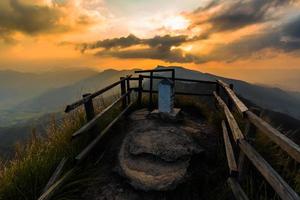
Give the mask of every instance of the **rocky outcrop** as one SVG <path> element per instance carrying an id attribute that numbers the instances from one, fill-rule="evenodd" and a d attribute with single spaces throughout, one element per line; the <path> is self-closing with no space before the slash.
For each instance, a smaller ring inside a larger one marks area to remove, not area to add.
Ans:
<path id="1" fill-rule="evenodd" d="M 123 176 L 127 178 L 131 185 L 138 189 L 141 189 L 146 191 L 151 190 L 163 191 L 172 189 L 185 180 L 192 155 L 201 153 L 204 150 L 188 135 L 186 130 L 192 129 L 184 125 L 177 125 L 163 122 L 159 120 L 149 119 L 146 117 L 148 113 L 144 110 L 142 110 L 134 113 L 129 117 L 136 122 L 124 140 L 119 153 L 119 157 L 120 171 Z"/>

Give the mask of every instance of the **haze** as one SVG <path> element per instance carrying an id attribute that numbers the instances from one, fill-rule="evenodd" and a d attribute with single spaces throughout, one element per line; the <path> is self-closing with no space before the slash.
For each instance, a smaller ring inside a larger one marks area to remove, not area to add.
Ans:
<path id="1" fill-rule="evenodd" d="M 196 0 L 107 0 L 0 0 L 0 69 L 37 72 L 67 68 L 92 68 L 101 71 L 108 68 L 121 69 L 144 68 L 151 68 L 157 65 L 178 65 L 192 69 L 247 81 L 300 91 L 300 16 L 299 12 L 300 4 L 298 0 L 232 0 L 228 1 Z"/>

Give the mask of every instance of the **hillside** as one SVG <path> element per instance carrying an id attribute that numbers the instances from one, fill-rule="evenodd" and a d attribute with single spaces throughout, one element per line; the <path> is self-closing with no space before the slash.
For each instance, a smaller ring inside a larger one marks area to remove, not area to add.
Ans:
<path id="1" fill-rule="evenodd" d="M 234 89 L 238 94 L 244 98 L 249 100 L 255 104 L 263 108 L 283 113 L 291 116 L 295 118 L 300 119 L 300 98 L 298 93 L 287 92 L 281 89 L 257 85 L 245 82 L 245 81 L 231 79 L 218 76 L 212 74 L 202 73 L 198 71 L 189 70 L 181 67 L 177 67 L 171 66 L 172 68 L 174 67 L 176 71 L 176 77 L 181 78 L 194 79 L 215 81 L 213 80 L 220 79 L 225 81 L 228 83 L 234 84 Z M 167 68 L 162 66 L 158 66 L 158 68 Z M 162 73 L 161 75 L 166 75 Z"/>
<path id="2" fill-rule="evenodd" d="M 125 76 L 134 72 L 134 70 L 124 70 L 120 71 L 109 69 L 95 75 L 79 81 L 73 84 L 66 86 L 50 90 L 32 99 L 22 102 L 11 109 L 26 112 L 40 112 L 59 111 L 57 110 L 63 111 L 66 105 L 81 98 L 83 94 L 87 93 L 91 93 L 100 89 L 120 79 L 120 77 Z M 120 89 L 116 87 L 116 92 L 118 93 Z"/>
<path id="3" fill-rule="evenodd" d="M 60 70 L 40 73 L 30 73 L 14 71 L 10 70 L 0 71 L 0 94 L 1 92 L 0 101 L 0 109 L 5 109 L 8 107 L 13 106 L 27 99 L 32 98 L 37 95 L 41 94 L 41 93 L 53 88 L 56 88 L 72 84 L 78 81 L 96 74 L 98 72 L 88 69 L 64 69 Z"/>
<path id="4" fill-rule="evenodd" d="M 26 101 L 14 107 L 6 113 L 2 112 L 0 120 L 4 121 L 10 119 L 14 119 L 14 125 L 4 127 L 0 129 L 0 149 L 4 152 L 10 152 L 14 143 L 19 140 L 23 141 L 30 136 L 32 127 L 36 125 L 39 127 L 43 126 L 45 119 L 49 119 L 51 115 L 45 113 L 52 113 L 56 112 L 61 113 L 64 109 L 65 105 L 80 98 L 83 93 L 88 92 L 93 92 L 115 81 L 119 80 L 119 77 L 124 76 L 128 74 L 132 74 L 134 70 L 125 70 L 121 71 L 113 70 L 105 70 L 105 71 L 91 77 L 78 81 L 75 83 L 60 88 L 52 89 L 32 99 Z M 287 127 L 291 127 L 293 132 L 299 130 L 300 126 L 300 121 L 291 116 L 294 112 L 295 116 L 300 109 L 293 109 L 300 105 L 300 101 L 297 97 L 297 93 L 288 93 L 279 89 L 259 86 L 237 80 L 227 79 L 213 75 L 190 70 L 180 67 L 176 67 L 176 73 L 177 77 L 202 80 L 214 80 L 217 78 L 221 78 L 234 84 L 236 90 L 249 105 L 256 105 L 265 109 L 265 113 L 269 113 L 270 120 L 274 119 L 274 125 L 286 127 L 284 132 L 288 132 Z M 199 87 L 191 85 L 187 86 L 183 84 L 176 86 L 182 89 L 191 90 L 199 90 Z M 119 93 L 119 88 L 116 88 L 115 93 Z M 272 102 L 272 104 L 268 104 L 268 100 Z M 297 136 L 296 141 L 300 140 Z M 2 127 L 5 123 L 1 123 Z"/>

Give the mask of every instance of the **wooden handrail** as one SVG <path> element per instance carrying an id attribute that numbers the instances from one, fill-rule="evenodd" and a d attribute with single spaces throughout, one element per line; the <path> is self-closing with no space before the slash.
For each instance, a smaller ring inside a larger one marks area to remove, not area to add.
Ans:
<path id="1" fill-rule="evenodd" d="M 232 190 L 234 195 L 237 200 L 249 200 L 247 196 L 236 179 L 232 177 L 229 177 L 227 181 Z"/>
<path id="2" fill-rule="evenodd" d="M 300 200 L 300 198 L 296 192 L 285 182 L 282 178 L 262 157 L 246 140 L 242 139 L 243 140 L 239 140 L 239 146 L 240 148 L 256 168 L 262 175 L 277 193 L 282 199 L 287 200 Z"/>
<path id="3" fill-rule="evenodd" d="M 98 120 L 111 109 L 118 103 L 129 95 L 130 95 L 131 91 L 131 90 L 129 91 L 120 97 L 107 107 L 98 114 L 90 121 L 87 123 L 73 134 L 72 137 L 73 139 L 88 131 L 96 125 Z"/>
<path id="4" fill-rule="evenodd" d="M 232 145 L 231 144 L 227 129 L 227 127 L 224 120 L 222 120 L 223 140 L 224 138 L 225 149 L 228 165 L 230 172 L 231 175 L 237 174 L 238 169 L 234 154 Z"/>
<path id="5" fill-rule="evenodd" d="M 67 113 L 82 105 L 90 99 L 92 99 L 96 97 L 113 88 L 120 84 L 121 82 L 126 81 L 126 80 L 131 78 L 132 75 L 130 75 L 118 81 L 113 83 L 98 91 L 93 93 L 90 95 L 69 105 L 66 106 L 65 112 Z"/>
<path id="6" fill-rule="evenodd" d="M 202 83 L 213 84 L 217 84 L 217 82 L 215 81 L 210 81 L 200 80 L 192 79 L 178 78 L 174 78 L 175 81 L 189 82 Z M 169 77 L 159 76 L 152 76 L 153 79 L 164 79 Z M 150 76 L 146 75 L 142 75 L 143 78 L 150 78 Z"/>
<path id="7" fill-rule="evenodd" d="M 262 119 L 250 111 L 246 111 L 246 115 L 250 122 L 254 124 L 257 128 L 265 134 L 274 142 L 279 146 L 285 151 L 294 159 L 299 163 L 300 163 L 300 147 L 290 139 L 286 136 L 273 127 Z"/>
<path id="8" fill-rule="evenodd" d="M 217 92 L 213 92 L 213 94 L 215 97 L 217 101 L 219 106 L 223 109 L 224 112 L 228 123 L 231 130 L 232 131 L 235 142 L 236 142 L 240 139 L 243 139 L 244 137 L 244 136 L 241 131 L 234 117 L 230 111 L 226 104 L 216 93 Z"/>
<path id="9" fill-rule="evenodd" d="M 246 107 L 245 104 L 239 99 L 235 93 L 230 87 L 229 85 L 221 80 L 216 81 L 223 87 L 228 95 L 234 103 L 236 106 L 240 114 L 244 115 L 244 112 L 248 111 L 247 105 Z"/>
<path id="10" fill-rule="evenodd" d="M 85 159 L 92 149 L 95 148 L 95 147 L 103 137 L 118 120 L 130 109 L 133 104 L 133 102 L 127 106 L 110 124 L 102 131 L 101 132 L 85 149 L 74 158 L 76 159 L 78 163 Z"/>
<path id="11" fill-rule="evenodd" d="M 64 156 L 58 165 L 54 172 L 50 178 L 48 182 L 43 190 L 43 192 L 45 192 L 55 183 L 57 179 L 61 176 L 63 169 L 65 166 L 68 160 L 69 159 L 65 157 Z"/>
<path id="12" fill-rule="evenodd" d="M 203 94 L 205 93 L 196 93 L 182 92 L 175 92 L 175 95 L 182 95 L 197 96 L 214 96 L 211 94 L 207 93 Z M 142 92 L 146 93 L 150 93 L 150 90 L 142 90 Z M 153 94 L 157 93 L 159 92 L 155 90 L 153 91 L 152 92 Z"/>
<path id="13" fill-rule="evenodd" d="M 67 172 L 57 181 L 52 185 L 50 186 L 48 190 L 43 193 L 38 199 L 39 200 L 50 200 L 54 194 L 68 179 L 76 172 L 77 168 L 78 167 L 75 167 L 71 169 Z"/>
<path id="14" fill-rule="evenodd" d="M 176 70 L 174 69 L 157 69 L 153 70 L 136 70 L 135 73 L 142 73 L 157 72 L 172 72 Z"/>

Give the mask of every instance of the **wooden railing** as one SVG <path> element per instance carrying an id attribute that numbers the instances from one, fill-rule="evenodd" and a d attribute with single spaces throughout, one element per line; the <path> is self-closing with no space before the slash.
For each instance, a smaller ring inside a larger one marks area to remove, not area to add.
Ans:
<path id="1" fill-rule="evenodd" d="M 245 105 L 237 96 L 233 90 L 233 87 L 220 80 L 218 80 L 219 89 L 213 93 L 217 103 L 224 114 L 225 118 L 222 122 L 223 135 L 228 165 L 230 171 L 230 175 L 228 182 L 231 187 L 234 194 L 237 199 L 248 199 L 248 198 L 242 189 L 239 183 L 240 177 L 245 176 L 243 169 L 244 165 L 245 157 L 247 157 L 253 165 L 261 174 L 279 196 L 283 199 L 296 200 L 300 199 L 298 195 L 285 181 L 272 167 L 255 149 L 251 144 L 249 137 L 251 129 L 249 127 L 253 126 L 255 128 L 266 135 L 269 139 L 275 143 L 291 157 L 297 162 L 300 163 L 300 147 L 287 137 L 269 124 L 250 110 Z M 245 133 L 242 133 L 232 112 L 233 109 L 228 106 L 233 104 L 238 112 L 247 122 L 247 128 Z M 220 89 L 223 89 L 227 97 L 227 105 L 220 96 Z M 229 131 L 233 137 L 233 142 L 230 141 Z M 235 155 L 239 155 L 239 159 L 236 159 Z M 232 151 L 237 148 L 236 152 Z"/>
<path id="2" fill-rule="evenodd" d="M 154 73 L 171 72 L 171 79 L 175 82 L 184 82 L 205 84 L 212 85 L 215 89 L 210 93 L 200 93 L 176 92 L 177 95 L 186 95 L 214 97 L 221 110 L 224 114 L 225 118 L 222 122 L 223 135 L 230 176 L 228 179 L 228 183 L 237 199 L 249 199 L 239 184 L 239 177 L 245 175 L 243 169 L 245 157 L 248 158 L 282 199 L 295 199 L 299 200 L 299 196 L 267 162 L 262 157 L 251 145 L 247 138 L 250 133 L 250 127 L 244 134 L 240 129 L 238 124 L 232 112 L 234 105 L 240 114 L 247 122 L 247 127 L 254 126 L 264 133 L 299 163 L 300 161 L 300 150 L 299 146 L 248 109 L 244 104 L 237 96 L 233 90 L 233 85 L 229 85 L 222 81 L 210 81 L 176 78 L 174 69 L 163 69 L 159 70 L 154 70 L 136 71 L 136 73 L 143 73 L 136 77 L 129 76 L 120 78 L 120 80 L 98 91 L 91 94 L 84 94 L 83 98 L 67 106 L 64 112 L 68 113 L 84 105 L 87 123 L 72 135 L 72 140 L 87 133 L 95 128 L 102 117 L 120 102 L 122 103 L 122 111 L 102 130 L 97 130 L 98 134 L 80 153 L 73 158 L 63 158 L 54 172 L 43 191 L 43 193 L 38 200 L 48 200 L 65 182 L 70 177 L 79 169 L 82 163 L 99 143 L 103 137 L 111 128 L 132 106 L 136 102 L 141 105 L 143 93 L 149 94 L 148 108 L 153 109 L 153 93 L 158 93 L 153 88 L 153 79 L 165 79 L 166 77 L 153 75 Z M 93 99 L 116 87 L 120 87 L 121 96 L 104 109 L 99 114 L 95 114 Z M 67 162 L 72 162 L 74 167 L 69 170 L 62 175 L 62 173 Z M 149 79 L 149 91 L 143 88 L 143 79 Z M 226 103 L 221 97 L 221 91 L 227 95 Z M 131 81 L 138 81 L 138 87 L 132 87 Z M 131 99 L 131 92 L 137 92 L 137 98 Z M 233 137 L 233 141 L 231 141 L 230 133 Z M 144 73 L 150 73 L 150 75 L 142 74 Z M 236 155 L 240 156 L 236 160 Z"/>
<path id="3" fill-rule="evenodd" d="M 137 80 L 130 75 L 126 77 L 121 77 L 119 81 L 115 82 L 104 88 L 94 93 L 90 94 L 84 94 L 82 99 L 75 102 L 71 104 L 66 106 L 65 112 L 68 113 L 82 106 L 84 106 L 86 118 L 87 123 L 72 135 L 72 140 L 74 140 L 78 137 L 90 131 L 95 128 L 101 118 L 119 103 L 122 102 L 122 110 L 117 117 L 112 120 L 103 130 L 96 130 L 100 132 L 80 153 L 73 158 L 63 158 L 57 167 L 47 184 L 38 200 L 46 200 L 50 199 L 57 190 L 64 184 L 66 180 L 70 177 L 80 168 L 81 164 L 98 144 L 104 136 L 132 106 L 134 102 L 131 101 L 131 94 L 133 90 L 130 86 L 130 80 Z M 119 98 L 113 102 L 109 106 L 102 110 L 99 114 L 95 115 L 95 110 L 94 106 L 93 99 L 118 86 L 120 87 L 121 94 Z M 66 172 L 63 176 L 62 173 L 67 162 L 67 161 L 72 162 L 73 167 Z"/>

